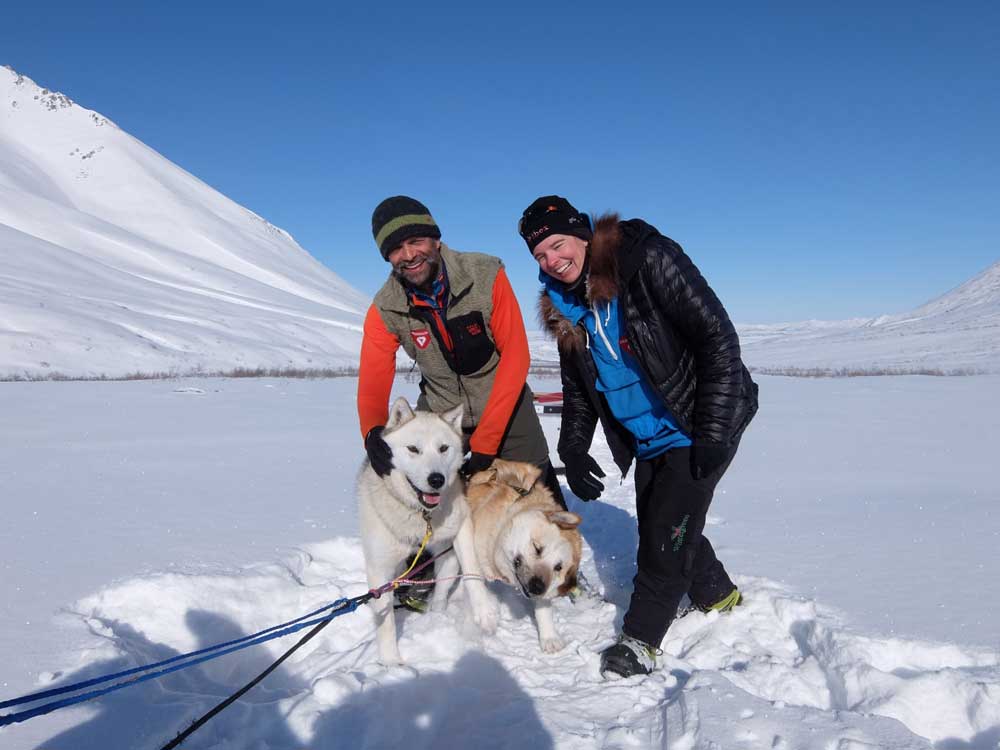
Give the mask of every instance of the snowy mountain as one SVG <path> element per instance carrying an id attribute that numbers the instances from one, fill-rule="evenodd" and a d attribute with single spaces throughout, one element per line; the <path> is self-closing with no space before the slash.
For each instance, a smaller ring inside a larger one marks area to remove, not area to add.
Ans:
<path id="1" fill-rule="evenodd" d="M 745 361 L 752 370 L 775 373 L 829 374 L 846 373 L 935 373 L 956 374 L 1000 372 L 1000 261 L 969 281 L 908 313 L 837 321 L 815 321 L 762 325 L 737 325 Z M 554 342 L 544 333 L 535 331 L 529 335 L 534 364 L 538 366 L 558 365 L 558 355 Z"/>
<path id="2" fill-rule="evenodd" d="M 1000 372 L 1000 261 L 969 281 L 908 313 L 836 322 L 811 321 L 793 324 L 740 326 L 739 330 L 745 359 L 749 366 L 768 371 L 795 369 L 881 371 Z"/>
<path id="3" fill-rule="evenodd" d="M 203 372 L 262 367 L 324 369 L 356 366 L 367 298 L 313 258 L 287 234 L 190 175 L 101 116 L 7 68 L 0 68 L 0 377 L 120 376 L 132 373 Z M 1000 261 L 967 283 L 909 313 L 843 321 L 739 326 L 746 362 L 758 371 L 963 372 L 1000 371 Z M 542 333 L 530 335 L 535 364 L 555 364 L 555 345 Z"/>
<path id="4" fill-rule="evenodd" d="M 0 376 L 27 375 L 118 376 L 134 372 L 178 372 L 226 370 L 237 368 L 330 368 L 356 365 L 367 298 L 309 255 L 290 235 L 201 182 L 99 115 L 7 68 L 0 68 Z"/>

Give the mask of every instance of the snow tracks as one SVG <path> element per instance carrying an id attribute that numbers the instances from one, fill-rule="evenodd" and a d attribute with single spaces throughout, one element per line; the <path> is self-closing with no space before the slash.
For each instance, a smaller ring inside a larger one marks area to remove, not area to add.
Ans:
<path id="1" fill-rule="evenodd" d="M 470 621 L 460 593 L 444 613 L 402 614 L 400 648 L 407 665 L 387 670 L 375 662 L 374 623 L 367 607 L 338 620 L 236 705 L 220 715 L 190 740 L 191 748 L 439 748 L 779 748 L 995 748 L 1000 737 L 1000 665 L 996 654 L 948 644 L 876 638 L 850 632 L 838 615 L 767 580 L 741 578 L 746 603 L 726 615 L 693 613 L 676 622 L 663 646 L 662 668 L 648 677 L 607 683 L 598 676 L 598 651 L 613 640 L 621 609 L 597 596 L 557 602 L 556 620 L 569 645 L 559 655 L 542 654 L 530 611 L 512 590 L 497 589 L 504 605 L 497 635 L 485 638 Z M 342 538 L 290 553 L 282 563 L 235 571 L 202 569 L 137 578 L 110 586 L 76 605 L 75 614 L 89 629 L 91 642 L 77 653 L 75 668 L 46 678 L 47 687 L 166 657 L 263 628 L 365 589 L 359 541 Z M 239 686 L 291 644 L 279 641 L 113 695 L 79 713 L 80 723 L 47 742 L 45 748 L 107 748 L 107 737 L 123 738 L 122 747 L 156 747 Z M 590 581 L 600 580 L 589 554 L 583 567 Z M 623 592 L 607 590 L 609 598 L 621 598 Z"/>

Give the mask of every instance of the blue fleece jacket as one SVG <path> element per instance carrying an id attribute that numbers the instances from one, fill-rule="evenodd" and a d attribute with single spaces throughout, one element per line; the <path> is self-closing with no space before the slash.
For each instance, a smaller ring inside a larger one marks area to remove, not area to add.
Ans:
<path id="1" fill-rule="evenodd" d="M 617 298 L 593 308 L 587 308 L 575 293 L 567 292 L 564 285 L 542 273 L 540 277 L 553 304 L 574 326 L 583 323 L 587 334 L 587 345 L 593 358 L 597 372 L 596 389 L 604 395 L 612 414 L 634 437 L 636 455 L 639 460 L 647 460 L 674 448 L 692 445 L 689 436 L 681 429 L 643 373 L 640 364 L 628 350 L 627 342 L 622 334 L 622 322 Z"/>

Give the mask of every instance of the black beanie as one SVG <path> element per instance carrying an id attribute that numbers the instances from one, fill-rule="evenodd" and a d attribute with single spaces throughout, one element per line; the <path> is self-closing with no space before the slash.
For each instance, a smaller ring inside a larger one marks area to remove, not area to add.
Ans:
<path id="1" fill-rule="evenodd" d="M 550 235 L 559 234 L 572 235 L 588 241 L 593 237 L 589 217 L 572 206 L 566 199 L 559 196 L 544 196 L 537 199 L 524 211 L 518 226 L 518 231 L 527 244 L 529 251 L 533 251 L 536 246 Z"/>
<path id="2" fill-rule="evenodd" d="M 400 245 L 406 239 L 416 237 L 430 237 L 436 239 L 441 238 L 441 232 L 426 206 L 415 199 L 405 196 L 395 196 L 383 200 L 375 209 L 372 216 L 372 232 L 383 258 L 387 260 L 389 252 Z"/>

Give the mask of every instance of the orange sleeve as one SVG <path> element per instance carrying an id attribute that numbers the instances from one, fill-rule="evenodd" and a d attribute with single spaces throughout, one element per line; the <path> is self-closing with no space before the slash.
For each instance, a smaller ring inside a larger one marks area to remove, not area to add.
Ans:
<path id="1" fill-rule="evenodd" d="M 388 403 L 395 375 L 396 363 L 396 353 L 400 345 L 398 338 L 387 329 L 377 308 L 372 304 L 367 312 L 363 328 L 363 336 L 360 359 L 357 404 L 361 431 L 363 439 L 373 427 L 385 424 L 388 418 Z"/>
<path id="2" fill-rule="evenodd" d="M 472 451 L 495 456 L 527 378 L 530 361 L 527 337 L 519 305 L 502 266 L 495 279 L 492 296 L 493 300 L 493 309 L 490 326 L 496 348 L 500 357 L 492 389 L 479 424 L 470 438 L 470 447 Z"/>

